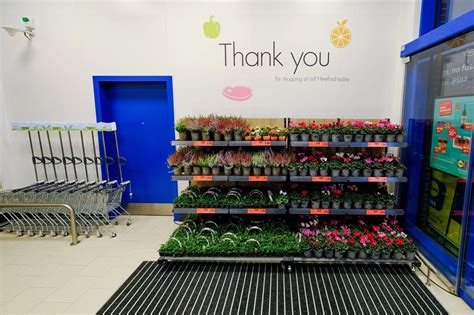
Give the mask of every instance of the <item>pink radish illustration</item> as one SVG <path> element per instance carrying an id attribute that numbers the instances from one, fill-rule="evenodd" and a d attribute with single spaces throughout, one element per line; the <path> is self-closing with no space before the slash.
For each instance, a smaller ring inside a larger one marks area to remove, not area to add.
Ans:
<path id="1" fill-rule="evenodd" d="M 224 96 L 229 99 L 237 101 L 244 101 L 248 99 L 252 96 L 252 92 L 251 88 L 244 86 L 228 86 L 224 88 L 223 93 Z"/>

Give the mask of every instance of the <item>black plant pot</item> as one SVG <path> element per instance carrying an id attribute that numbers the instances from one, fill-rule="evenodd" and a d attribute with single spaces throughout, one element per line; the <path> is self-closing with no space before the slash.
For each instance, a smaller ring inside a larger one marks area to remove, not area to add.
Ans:
<path id="1" fill-rule="evenodd" d="M 383 169 L 375 169 L 373 170 L 374 174 L 375 177 L 379 177 L 383 176 Z"/>
<path id="2" fill-rule="evenodd" d="M 180 132 L 178 133 L 179 139 L 180 141 L 184 141 L 188 140 L 188 132 L 184 131 L 185 132 Z"/>
<path id="3" fill-rule="evenodd" d="M 193 166 L 192 173 L 194 175 L 201 175 L 201 167 L 199 166 Z"/>
<path id="4" fill-rule="evenodd" d="M 344 256 L 345 252 L 341 251 L 335 251 L 334 257 L 337 259 L 342 259 Z"/>
<path id="5" fill-rule="evenodd" d="M 364 140 L 364 135 L 362 134 L 356 134 L 354 137 L 355 142 L 363 142 Z"/>
<path id="6" fill-rule="evenodd" d="M 228 132 L 224 134 L 224 141 L 232 141 L 233 137 L 233 133 Z"/>
<path id="7" fill-rule="evenodd" d="M 367 255 L 366 251 L 360 250 L 358 254 L 358 258 L 363 259 L 367 259 Z"/>
<path id="8" fill-rule="evenodd" d="M 220 175 L 220 167 L 216 166 L 218 167 L 213 167 L 212 170 L 212 174 L 213 176 L 217 176 Z"/>
<path id="9" fill-rule="evenodd" d="M 318 174 L 318 169 L 309 169 L 309 175 L 312 176 L 317 176 Z"/>
<path id="10" fill-rule="evenodd" d="M 380 252 L 373 252 L 372 254 L 371 252 L 370 258 L 373 260 L 378 260 L 380 257 Z"/>
<path id="11" fill-rule="evenodd" d="M 368 177 L 372 176 L 372 169 L 364 169 L 363 171 L 363 175 L 364 177 Z"/>
<path id="12" fill-rule="evenodd" d="M 395 176 L 398 177 L 403 177 L 405 170 L 402 168 L 400 168 L 395 171 Z"/>
<path id="13" fill-rule="evenodd" d="M 272 167 L 268 166 L 264 168 L 264 175 L 267 176 L 271 176 L 272 174 Z"/>
<path id="14" fill-rule="evenodd" d="M 371 134 L 365 134 L 364 137 L 364 141 L 367 142 L 373 142 L 373 135 Z"/>
<path id="15" fill-rule="evenodd" d="M 303 168 L 303 169 L 298 170 L 298 175 L 301 176 L 307 176 L 308 174 L 308 170 L 307 168 Z"/>
<path id="16" fill-rule="evenodd" d="M 291 200 L 290 203 L 291 208 L 299 208 L 299 201 L 295 200 Z"/>
<path id="17" fill-rule="evenodd" d="M 348 169 L 342 169 L 341 172 L 343 177 L 347 177 L 350 176 L 350 170 Z"/>
<path id="18" fill-rule="evenodd" d="M 277 167 L 273 166 L 271 170 L 272 176 L 280 176 L 281 172 L 281 167 Z"/>
<path id="19" fill-rule="evenodd" d="M 234 134 L 234 141 L 242 141 L 243 139 L 242 131 L 235 131 Z"/>
<path id="20" fill-rule="evenodd" d="M 192 169 L 193 169 L 192 167 L 188 165 L 189 166 L 184 166 L 183 169 L 183 175 L 188 176 L 192 174 Z"/>
<path id="21" fill-rule="evenodd" d="M 381 255 L 381 257 L 379 258 L 384 259 L 390 259 L 391 253 L 392 252 L 382 252 Z"/>
<path id="22" fill-rule="evenodd" d="M 331 250 L 324 250 L 324 254 L 326 258 L 333 258 L 334 256 L 334 252 L 331 248 Z"/>
<path id="23" fill-rule="evenodd" d="M 396 135 L 392 134 L 387 134 L 386 137 L 386 141 L 389 142 L 395 142 L 396 140 Z"/>
<path id="24" fill-rule="evenodd" d="M 374 141 L 377 142 L 384 142 L 384 135 L 380 134 L 375 134 L 374 137 Z"/>
<path id="25" fill-rule="evenodd" d="M 352 250 L 348 250 L 347 253 L 347 258 L 350 259 L 355 259 L 357 256 L 357 251 Z"/>
<path id="26" fill-rule="evenodd" d="M 224 175 L 227 176 L 231 176 L 233 172 L 233 168 L 231 167 L 224 167 Z"/>
<path id="27" fill-rule="evenodd" d="M 351 134 L 346 134 L 342 137 L 344 138 L 344 142 L 352 142 L 353 140 L 353 135 Z"/>
<path id="28" fill-rule="evenodd" d="M 290 141 L 294 142 L 299 141 L 299 134 L 290 134 Z"/>
<path id="29" fill-rule="evenodd" d="M 191 140 L 194 141 L 199 141 L 201 136 L 201 133 L 198 131 L 192 131 L 191 134 Z"/>
<path id="30" fill-rule="evenodd" d="M 241 176 L 242 174 L 242 167 L 234 167 L 233 170 L 234 175 L 237 176 Z"/>
<path id="31" fill-rule="evenodd" d="M 211 133 L 209 132 L 202 132 L 202 140 L 205 141 L 210 141 L 211 139 Z"/>
<path id="32" fill-rule="evenodd" d="M 304 133 L 300 135 L 301 137 L 301 141 L 305 141 L 305 142 L 309 141 L 309 136 L 311 135 Z"/>
<path id="33" fill-rule="evenodd" d="M 311 136 L 311 141 L 315 141 L 316 142 L 321 140 L 321 135 L 319 134 L 312 133 Z"/>
<path id="34" fill-rule="evenodd" d="M 322 134 L 321 136 L 321 140 L 324 142 L 328 142 L 330 138 L 330 135 L 328 134 Z"/>
<path id="35" fill-rule="evenodd" d="M 388 177 L 393 177 L 394 175 L 394 171 L 392 170 L 386 170 L 385 172 L 385 176 Z"/>
<path id="36" fill-rule="evenodd" d="M 355 177 L 359 177 L 360 175 L 360 171 L 359 169 L 355 169 L 351 171 L 351 176 Z"/>
<path id="37" fill-rule="evenodd" d="M 209 175 L 211 174 L 211 170 L 210 167 L 204 166 L 202 168 L 202 175 Z"/>
<path id="38" fill-rule="evenodd" d="M 252 168 L 253 172 L 253 175 L 256 176 L 260 176 L 262 173 L 262 168 L 260 167 L 254 167 Z"/>
<path id="39" fill-rule="evenodd" d="M 327 169 L 320 169 L 320 176 L 328 176 L 329 172 L 329 170 Z"/>

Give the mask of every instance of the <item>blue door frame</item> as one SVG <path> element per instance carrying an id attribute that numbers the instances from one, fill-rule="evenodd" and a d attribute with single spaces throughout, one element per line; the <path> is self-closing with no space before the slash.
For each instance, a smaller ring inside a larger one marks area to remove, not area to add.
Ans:
<path id="1" fill-rule="evenodd" d="M 468 232 L 468 214 L 473 212 L 473 205 L 471 201 L 472 180 L 474 155 L 471 153 L 468 176 L 466 184 L 463 209 L 464 213 L 462 221 L 461 238 L 458 258 L 453 257 L 415 225 L 418 208 L 418 193 L 412 195 L 408 194 L 406 207 L 408 222 L 406 227 L 408 231 L 417 241 L 421 246 L 422 251 L 438 269 L 454 283 L 457 293 L 474 309 L 474 300 L 464 292 L 461 286 L 462 266 L 466 258 L 465 248 L 468 234 L 472 234 L 474 227 L 470 225 Z M 435 1 L 423 1 L 422 15 L 420 29 L 420 33 L 426 33 L 415 40 L 403 46 L 400 57 L 408 57 L 467 32 L 474 30 L 474 10 L 467 13 L 437 28 L 427 32 L 428 28 L 434 25 L 434 14 L 432 20 L 426 15 L 428 11 L 435 11 L 429 4 Z M 408 131 L 408 139 L 410 154 L 404 154 L 409 170 L 408 174 L 409 182 L 414 187 L 407 187 L 407 191 L 418 192 L 421 170 L 421 163 L 412 158 L 417 153 L 421 154 L 423 142 L 422 134 L 423 122 L 409 117 L 421 117 L 416 114 L 422 108 L 415 106 L 415 102 L 409 102 L 412 106 L 404 108 L 403 121 Z M 407 76 L 405 84 L 405 96 L 415 96 L 418 90 L 423 88 L 426 80 Z M 470 144 L 472 153 L 474 148 L 474 143 Z M 426 11 L 424 17 L 423 11 Z"/>
<path id="2" fill-rule="evenodd" d="M 173 99 L 172 76 L 93 76 L 93 83 L 95 103 L 97 121 L 103 121 L 104 119 L 103 114 L 108 105 L 108 100 L 105 87 L 115 85 L 120 86 L 120 84 L 132 84 L 137 83 L 166 85 L 166 92 L 163 86 L 163 93 L 166 93 L 166 104 L 163 106 L 167 106 L 167 114 L 160 118 L 161 123 L 165 121 L 167 125 L 166 130 L 163 130 L 162 135 L 170 140 L 174 139 L 174 128 L 172 128 L 174 121 L 174 104 Z M 177 195 L 177 186 L 175 182 L 170 182 L 166 179 L 172 187 L 170 188 L 171 192 L 166 195 L 166 203 L 171 202 Z M 103 145 L 101 137 L 99 137 L 99 144 L 102 157 L 103 155 Z M 163 151 L 171 151 L 172 147 L 168 141 L 169 148 Z M 105 165 L 102 165 L 102 174 L 105 174 Z M 150 148 L 150 151 L 158 149 L 164 149 L 162 148 Z M 123 180 L 129 180 L 125 176 Z"/>

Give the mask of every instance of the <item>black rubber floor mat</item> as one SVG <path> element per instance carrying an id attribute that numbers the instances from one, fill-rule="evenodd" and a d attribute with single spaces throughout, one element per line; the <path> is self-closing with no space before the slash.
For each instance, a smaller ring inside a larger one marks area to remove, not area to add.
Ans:
<path id="1" fill-rule="evenodd" d="M 207 263 L 173 262 L 165 265 L 150 261 L 143 262 L 101 309 L 97 314 L 329 314 L 448 314 L 445 310 L 407 265 L 324 265 L 294 264 L 292 274 L 281 268 L 279 264 L 249 263 Z"/>

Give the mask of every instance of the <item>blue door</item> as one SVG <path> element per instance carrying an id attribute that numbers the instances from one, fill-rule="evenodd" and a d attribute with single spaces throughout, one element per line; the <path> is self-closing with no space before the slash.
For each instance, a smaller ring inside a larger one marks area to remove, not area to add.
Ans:
<path id="1" fill-rule="evenodd" d="M 170 142 L 174 137 L 174 124 L 172 86 L 171 77 L 102 77 L 94 76 L 94 87 L 96 106 L 97 120 L 105 122 L 116 122 L 120 154 L 128 160 L 122 167 L 124 181 L 128 180 L 132 181 L 133 198 L 129 199 L 128 193 L 124 195 L 124 203 L 171 203 L 177 194 L 177 186 L 175 182 L 170 181 L 166 160 L 167 156 L 173 152 Z M 118 165 L 116 159 L 115 139 L 111 131 L 105 134 L 105 139 L 107 156 L 114 158 L 115 163 L 109 165 L 110 178 L 120 180 Z M 107 178 L 104 164 L 102 170 L 102 178 Z M 104 151 L 101 146 L 101 155 L 104 156 Z"/>

